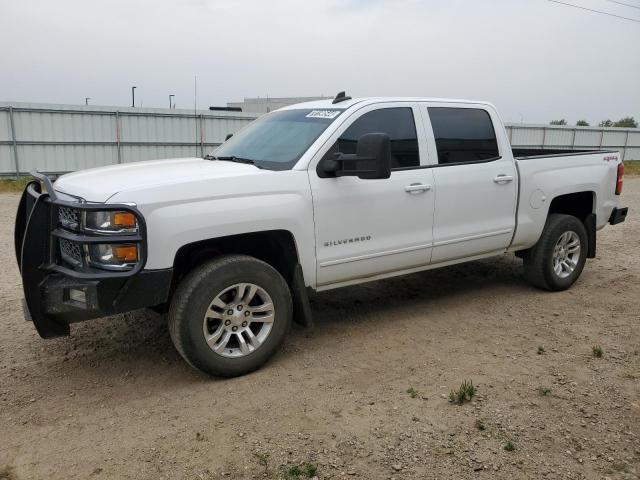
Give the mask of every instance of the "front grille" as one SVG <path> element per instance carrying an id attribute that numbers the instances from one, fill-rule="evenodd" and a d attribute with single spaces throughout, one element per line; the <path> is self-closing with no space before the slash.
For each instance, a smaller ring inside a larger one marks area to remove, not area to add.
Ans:
<path id="1" fill-rule="evenodd" d="M 76 209 L 62 206 L 58 208 L 58 220 L 61 226 L 69 229 L 76 230 L 79 228 L 80 220 L 80 212 Z"/>
<path id="2" fill-rule="evenodd" d="M 60 254 L 63 260 L 69 264 L 73 266 L 78 266 L 82 265 L 82 249 L 80 245 L 74 242 L 61 238 L 59 240 Z"/>

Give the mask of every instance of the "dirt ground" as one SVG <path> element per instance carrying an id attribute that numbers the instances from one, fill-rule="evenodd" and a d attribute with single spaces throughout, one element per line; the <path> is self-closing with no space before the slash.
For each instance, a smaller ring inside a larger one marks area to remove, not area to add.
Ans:
<path id="1" fill-rule="evenodd" d="M 589 261 L 579 282 L 568 292 L 546 293 L 529 287 L 522 278 L 520 260 L 507 256 L 320 294 L 312 299 L 316 327 L 312 334 L 296 326 L 279 354 L 257 373 L 231 380 L 210 379 L 190 368 L 173 349 L 164 317 L 144 311 L 74 325 L 71 337 L 44 341 L 22 317 L 20 280 L 13 252 L 12 226 L 18 195 L 0 194 L 0 266 L 0 479 L 134 479 L 305 478 L 291 467 L 302 464 L 302 470 L 320 478 L 407 479 L 438 478 L 639 478 L 640 469 L 640 178 L 625 180 L 624 203 L 631 208 L 627 223 L 599 232 L 598 258 Z M 447 402 L 448 393 L 466 379 L 478 387 L 476 398 L 460 407 Z M 592 348 L 601 345 L 603 357 L 594 357 Z"/>

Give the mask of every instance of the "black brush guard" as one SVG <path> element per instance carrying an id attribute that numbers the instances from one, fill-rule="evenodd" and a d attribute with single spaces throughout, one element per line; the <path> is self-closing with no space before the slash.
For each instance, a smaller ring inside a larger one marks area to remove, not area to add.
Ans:
<path id="1" fill-rule="evenodd" d="M 68 202 L 58 199 L 48 177 L 35 172 L 31 174 L 38 180 L 28 184 L 21 197 L 16 217 L 14 238 L 16 257 L 22 278 L 25 302 L 25 317 L 33 322 L 40 336 L 46 338 L 69 335 L 69 324 L 144 307 L 160 305 L 167 301 L 172 277 L 172 269 L 146 271 L 142 270 L 145 260 L 145 225 L 141 214 L 133 206 L 120 204 L 101 204 Z M 61 261 L 57 243 L 60 237 L 70 239 L 79 243 L 128 243 L 137 242 L 141 253 L 138 265 L 132 270 L 119 272 L 88 268 L 76 269 Z M 124 210 L 133 212 L 139 220 L 140 233 L 135 235 L 88 236 L 58 228 L 58 207 L 69 207 L 80 210 Z M 80 303 L 69 297 L 70 289 L 82 290 L 86 297 L 86 302 Z"/>

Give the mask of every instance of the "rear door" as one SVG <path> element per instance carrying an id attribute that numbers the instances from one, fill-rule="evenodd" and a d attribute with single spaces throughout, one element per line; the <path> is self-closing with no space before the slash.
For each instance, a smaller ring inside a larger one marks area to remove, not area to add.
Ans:
<path id="1" fill-rule="evenodd" d="M 399 102 L 365 106 L 352 114 L 321 149 L 310 164 L 309 175 L 313 199 L 317 258 L 317 283 L 319 287 L 420 267 L 427 265 L 430 260 L 434 203 L 432 169 L 426 168 L 426 141 L 421 124 L 414 121 L 421 116 L 417 103 Z M 322 158 L 331 157 L 337 152 L 355 153 L 358 138 L 367 133 L 387 133 L 391 138 L 392 171 L 389 179 L 365 180 L 355 177 L 322 178 L 317 174 L 317 164 Z"/>
<path id="2" fill-rule="evenodd" d="M 494 110 L 481 105 L 440 104 L 435 103 L 421 105 L 429 142 L 434 145 L 437 152 L 437 164 L 433 167 L 436 196 L 436 206 L 434 218 L 432 264 L 504 250 L 509 246 L 514 232 L 517 194 L 517 174 L 511 150 L 500 147 L 509 144 L 503 128 L 494 128 L 502 125 Z"/>

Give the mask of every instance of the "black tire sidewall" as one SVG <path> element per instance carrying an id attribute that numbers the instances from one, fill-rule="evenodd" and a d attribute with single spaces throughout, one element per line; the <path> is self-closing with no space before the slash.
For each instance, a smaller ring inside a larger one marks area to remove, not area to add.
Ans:
<path id="1" fill-rule="evenodd" d="M 588 247 L 588 239 L 586 229 L 583 224 L 578 218 L 568 215 L 559 215 L 553 218 L 545 235 L 545 250 L 543 256 L 543 273 L 546 281 L 553 290 L 564 290 L 569 288 L 579 277 L 585 265 Z M 553 251 L 556 244 L 561 235 L 568 231 L 572 231 L 576 233 L 580 240 L 580 256 L 576 268 L 570 275 L 565 278 L 559 277 L 555 272 L 553 266 Z"/>
<path id="2" fill-rule="evenodd" d="M 179 322 L 177 332 L 181 337 L 182 353 L 193 366 L 207 373 L 217 376 L 231 377 L 240 375 L 253 371 L 263 364 L 272 356 L 283 341 L 290 329 L 292 313 L 291 297 L 287 284 L 279 273 L 271 266 L 259 260 L 249 257 L 232 256 L 215 260 L 195 271 L 183 281 L 187 288 L 182 292 L 176 292 L 178 302 L 182 303 L 179 317 L 174 320 Z M 242 357 L 232 358 L 223 357 L 212 350 L 206 342 L 203 332 L 204 315 L 214 297 L 227 288 L 238 283 L 253 283 L 264 289 L 270 296 L 274 304 L 275 316 L 272 328 L 268 336 L 258 349 Z"/>

